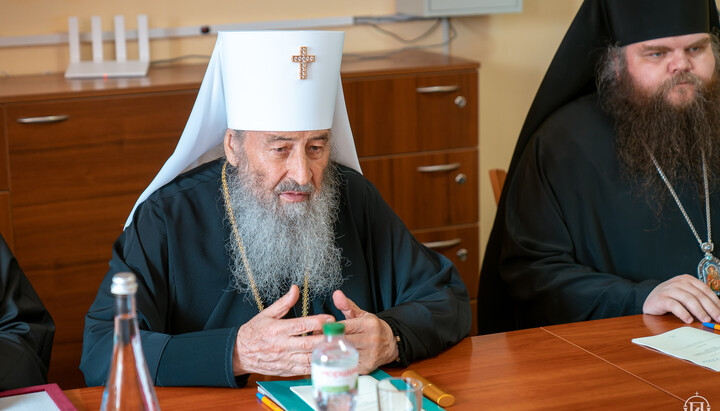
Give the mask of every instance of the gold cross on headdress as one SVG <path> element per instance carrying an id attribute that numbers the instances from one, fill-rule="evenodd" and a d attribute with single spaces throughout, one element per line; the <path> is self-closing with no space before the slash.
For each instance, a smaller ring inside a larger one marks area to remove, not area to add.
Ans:
<path id="1" fill-rule="evenodd" d="M 307 79 L 307 64 L 315 61 L 315 55 L 307 55 L 307 47 L 301 47 L 300 55 L 296 55 L 292 56 L 292 61 L 300 64 L 300 79 Z"/>

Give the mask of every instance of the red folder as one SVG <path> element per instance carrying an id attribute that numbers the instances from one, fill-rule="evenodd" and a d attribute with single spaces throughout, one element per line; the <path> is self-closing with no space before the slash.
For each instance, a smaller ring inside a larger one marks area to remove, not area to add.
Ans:
<path id="1" fill-rule="evenodd" d="M 47 393 L 61 411 L 78 411 L 57 384 L 52 383 L 50 384 L 39 385 L 4 391 L 0 392 L 0 398 L 32 393 L 41 392 L 43 391 Z"/>

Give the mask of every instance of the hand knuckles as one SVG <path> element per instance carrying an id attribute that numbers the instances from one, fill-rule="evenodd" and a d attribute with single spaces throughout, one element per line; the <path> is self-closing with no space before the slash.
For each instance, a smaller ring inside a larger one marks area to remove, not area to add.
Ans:
<path id="1" fill-rule="evenodd" d="M 301 347 L 304 351 L 309 352 L 310 352 L 314 349 L 315 345 L 315 343 L 310 339 L 303 339 L 303 341 L 301 341 Z"/>
<path id="2" fill-rule="evenodd" d="M 686 292 L 681 294 L 679 298 L 685 307 L 686 306 L 699 307 L 699 298 L 703 298 L 702 297 L 691 292 Z"/>
<path id="3" fill-rule="evenodd" d="M 292 323 L 288 331 L 292 334 L 296 334 L 294 335 L 300 334 L 304 332 L 306 328 L 302 322 L 296 322 Z"/>

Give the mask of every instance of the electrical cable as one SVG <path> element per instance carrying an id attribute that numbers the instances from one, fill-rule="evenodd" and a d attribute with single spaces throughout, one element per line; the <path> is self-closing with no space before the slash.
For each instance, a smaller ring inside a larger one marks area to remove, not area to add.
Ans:
<path id="1" fill-rule="evenodd" d="M 191 54 L 187 55 L 184 55 L 172 58 L 165 59 L 153 60 L 149 63 L 152 65 L 165 64 L 169 64 L 177 62 L 182 60 L 189 59 L 199 59 L 208 60 L 212 57 L 210 55 Z"/>
<path id="2" fill-rule="evenodd" d="M 410 44 L 421 41 L 429 36 L 439 27 L 441 23 L 441 19 L 436 19 L 433 25 L 424 32 L 415 38 L 407 39 L 404 38 L 395 33 L 381 27 L 374 23 L 362 23 L 368 25 L 381 33 L 388 35 L 401 42 L 406 44 Z"/>
<path id="3" fill-rule="evenodd" d="M 436 47 L 440 47 L 448 45 L 458 37 L 457 32 L 449 18 L 448 21 L 448 26 L 450 34 L 447 40 L 438 43 L 423 45 L 418 45 L 402 47 L 398 49 L 387 52 L 375 54 L 360 53 L 343 53 L 343 59 L 350 59 L 363 60 L 380 59 L 388 57 L 407 50 L 432 48 Z"/>
<path id="4" fill-rule="evenodd" d="M 397 16 L 381 18 L 369 17 L 359 17 L 355 19 L 355 25 L 365 25 L 370 27 L 382 34 L 389 36 L 404 44 L 413 44 L 421 41 L 433 34 L 442 23 L 442 19 L 436 18 L 431 26 L 418 36 L 411 38 L 405 38 L 391 31 L 379 26 L 377 22 L 386 23 L 393 23 L 425 20 L 410 16 L 402 16 Z M 449 35 L 448 39 L 438 43 L 423 45 L 417 45 L 407 46 L 387 52 L 375 54 L 359 53 L 347 53 L 343 54 L 343 59 L 355 59 L 359 60 L 374 59 L 381 59 L 407 50 L 432 48 L 445 46 L 449 44 L 457 38 L 457 32 L 449 18 L 448 23 Z M 150 65 L 172 64 L 187 59 L 196 59 L 209 60 L 211 55 L 189 54 L 171 58 L 154 60 L 150 61 Z M 10 77 L 11 75 L 4 70 L 0 70 L 0 77 Z"/>

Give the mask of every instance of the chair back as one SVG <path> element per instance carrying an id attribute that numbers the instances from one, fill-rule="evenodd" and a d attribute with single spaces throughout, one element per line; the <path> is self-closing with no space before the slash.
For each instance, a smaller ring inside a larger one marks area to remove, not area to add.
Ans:
<path id="1" fill-rule="evenodd" d="M 507 172 L 503 169 L 492 169 L 488 171 L 494 195 L 496 202 L 496 206 L 499 202 L 499 201 L 507 174 Z"/>

